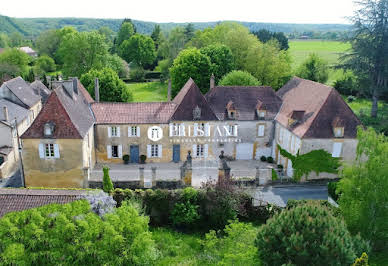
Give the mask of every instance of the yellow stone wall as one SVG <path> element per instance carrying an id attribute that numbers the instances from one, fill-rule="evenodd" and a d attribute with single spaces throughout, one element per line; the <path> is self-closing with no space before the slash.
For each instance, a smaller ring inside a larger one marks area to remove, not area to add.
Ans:
<path id="1" fill-rule="evenodd" d="M 86 186 L 83 161 L 83 153 L 82 149 L 84 140 L 80 139 L 23 139 L 23 158 L 26 186 L 29 187 L 61 187 L 59 188 L 70 187 L 81 188 Z M 41 159 L 39 156 L 39 143 L 55 143 L 59 145 L 60 158 L 52 159 Z"/>

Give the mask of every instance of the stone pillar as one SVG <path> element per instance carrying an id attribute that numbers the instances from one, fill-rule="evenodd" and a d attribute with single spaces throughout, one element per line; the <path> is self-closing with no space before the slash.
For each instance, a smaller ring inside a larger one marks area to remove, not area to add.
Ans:
<path id="1" fill-rule="evenodd" d="M 151 167 L 152 173 L 152 187 L 156 187 L 156 167 Z"/>
<path id="2" fill-rule="evenodd" d="M 95 78 L 95 101 L 98 102 L 100 101 L 99 88 L 99 79 L 97 78 Z"/>
<path id="3" fill-rule="evenodd" d="M 255 181 L 255 186 L 259 186 L 260 184 L 260 170 L 259 166 L 256 166 L 256 170 Z"/>
<path id="4" fill-rule="evenodd" d="M 212 74 L 210 80 L 210 90 L 212 90 L 215 86 L 215 78 L 214 74 Z"/>
<path id="5" fill-rule="evenodd" d="M 181 169 L 181 181 L 182 185 L 191 186 L 192 182 L 192 162 L 191 151 L 188 151 L 187 159 L 186 160 L 182 166 Z"/>
<path id="6" fill-rule="evenodd" d="M 218 179 L 218 183 L 221 183 L 227 180 L 230 180 L 230 173 L 231 169 L 227 164 L 226 159 L 224 155 L 224 151 L 221 151 L 221 153 L 219 157 L 219 164 Z"/>
<path id="7" fill-rule="evenodd" d="M 139 167 L 139 171 L 140 187 L 143 188 L 144 188 L 144 167 Z"/>
<path id="8" fill-rule="evenodd" d="M 171 83 L 171 79 L 169 79 L 168 82 L 168 87 L 167 96 L 167 100 L 168 102 L 171 101 L 171 86 L 172 88 Z"/>

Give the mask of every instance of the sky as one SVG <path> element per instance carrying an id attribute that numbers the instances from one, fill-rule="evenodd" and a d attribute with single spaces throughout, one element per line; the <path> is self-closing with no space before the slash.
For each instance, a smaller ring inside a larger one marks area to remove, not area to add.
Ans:
<path id="1" fill-rule="evenodd" d="M 352 0 L 233 0 L 159 0 L 67 0 L 63 1 L 53 0 L 0 0 L 1 4 L 0 14 L 12 17 L 72 17 L 95 18 L 129 18 L 137 20 L 160 22 L 200 22 L 226 20 L 234 20 L 254 22 L 297 23 L 349 23 L 345 17 L 351 16 L 355 7 Z"/>

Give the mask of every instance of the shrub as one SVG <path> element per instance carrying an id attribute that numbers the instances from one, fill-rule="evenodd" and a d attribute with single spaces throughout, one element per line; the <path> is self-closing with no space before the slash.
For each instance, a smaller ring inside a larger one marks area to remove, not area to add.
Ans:
<path id="1" fill-rule="evenodd" d="M 281 170 L 284 168 L 282 164 L 278 164 L 277 167 L 280 171 Z"/>
<path id="2" fill-rule="evenodd" d="M 269 163 L 273 163 L 274 161 L 273 157 L 269 156 L 268 158 L 267 156 L 267 162 Z"/>
<path id="3" fill-rule="evenodd" d="M 189 226 L 198 220 L 199 220 L 200 216 L 198 212 L 199 205 L 196 204 L 198 200 L 198 193 L 195 189 L 188 187 L 183 190 L 183 194 L 181 198 L 174 206 L 171 219 L 172 219 L 174 225 Z"/>
<path id="4" fill-rule="evenodd" d="M 274 181 L 278 180 L 278 175 L 276 171 L 277 170 L 274 170 L 273 168 L 271 169 L 272 181 Z"/>
<path id="5" fill-rule="evenodd" d="M 107 167 L 103 167 L 103 190 L 104 192 L 109 193 L 113 191 L 114 189 L 113 184 L 110 178 L 109 173 L 109 168 Z"/>
<path id="6" fill-rule="evenodd" d="M 268 160 L 267 159 L 265 156 L 261 156 L 260 159 L 263 163 L 264 162 Z"/>
<path id="7" fill-rule="evenodd" d="M 318 204 L 309 203 L 304 205 L 294 207 L 277 214 L 267 221 L 267 224 L 261 227 L 257 236 L 256 243 L 259 253 L 259 257 L 265 265 L 281 265 L 285 264 L 306 265 L 349 265 L 353 263 L 357 255 L 354 246 L 354 241 L 347 229 L 345 223 L 341 220 L 333 216 L 327 208 L 323 207 Z"/>
<path id="8" fill-rule="evenodd" d="M 147 158 L 147 156 L 143 154 L 141 156 L 140 154 L 140 159 L 141 163 L 145 163 Z"/>
<path id="9" fill-rule="evenodd" d="M 141 216 L 133 206 L 126 202 L 112 212 L 105 215 L 103 219 L 91 211 L 89 203 L 85 200 L 80 200 L 67 204 L 52 204 L 41 207 L 18 212 L 9 213 L 0 219 L 0 265 L 113 265 L 150 265 L 154 264 L 159 254 L 148 228 L 149 217 Z"/>
<path id="10" fill-rule="evenodd" d="M 223 231 L 223 236 L 220 236 L 213 230 L 206 234 L 205 239 L 202 243 L 204 250 L 206 261 L 209 265 L 260 265 L 257 256 L 257 250 L 254 243 L 257 232 L 257 228 L 247 223 L 241 223 L 237 221 L 234 221 L 227 225 Z"/>
<path id="11" fill-rule="evenodd" d="M 366 266 L 370 265 L 368 263 L 368 255 L 364 252 L 360 258 L 357 258 L 353 265 L 354 266 Z"/>
<path id="12" fill-rule="evenodd" d="M 139 67 L 134 67 L 136 68 L 131 68 L 129 74 L 130 80 L 134 82 L 143 82 L 145 77 L 145 70 L 143 68 Z"/>
<path id="13" fill-rule="evenodd" d="M 336 190 L 337 190 L 337 188 L 338 182 L 328 182 L 327 186 L 328 190 L 328 193 L 333 200 L 337 201 L 339 197 L 339 195 Z"/>
<path id="14" fill-rule="evenodd" d="M 129 161 L 130 160 L 130 156 L 127 154 L 126 153 L 123 157 L 123 161 Z"/>
<path id="15" fill-rule="evenodd" d="M 358 91 L 358 87 L 357 80 L 356 76 L 351 72 L 347 71 L 338 79 L 334 82 L 334 87 L 340 94 L 345 95 L 356 95 Z"/>

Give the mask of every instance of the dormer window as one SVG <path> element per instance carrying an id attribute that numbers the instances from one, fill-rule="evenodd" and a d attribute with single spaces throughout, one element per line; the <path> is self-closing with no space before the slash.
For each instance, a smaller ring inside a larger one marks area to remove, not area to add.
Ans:
<path id="1" fill-rule="evenodd" d="M 305 115 L 305 111 L 301 110 L 295 110 L 291 112 L 288 118 L 288 125 L 291 127 L 296 125 L 297 124 L 301 123 L 303 120 Z"/>
<path id="2" fill-rule="evenodd" d="M 49 137 L 51 137 L 53 135 L 54 131 L 54 124 L 55 123 L 49 122 L 45 124 L 44 127 L 44 136 Z"/>
<path id="3" fill-rule="evenodd" d="M 234 104 L 233 101 L 229 101 L 226 107 L 228 115 L 228 118 L 231 119 L 236 119 L 237 115 L 237 112 Z"/>
<path id="4" fill-rule="evenodd" d="M 201 117 L 201 110 L 199 106 L 197 105 L 193 110 L 193 119 L 195 120 L 199 120 Z"/>
<path id="5" fill-rule="evenodd" d="M 258 119 L 263 120 L 261 119 L 265 119 L 266 113 L 266 109 L 262 101 L 258 100 L 257 103 L 256 108 L 256 112 Z"/>
<path id="6" fill-rule="evenodd" d="M 339 138 L 345 137 L 344 136 L 344 121 L 338 117 L 336 117 L 333 121 L 333 123 L 332 124 L 334 137 Z"/>

